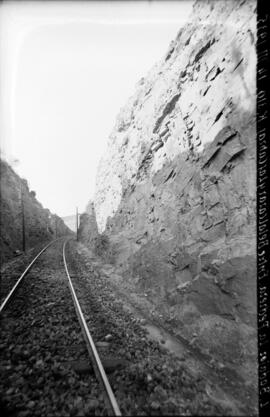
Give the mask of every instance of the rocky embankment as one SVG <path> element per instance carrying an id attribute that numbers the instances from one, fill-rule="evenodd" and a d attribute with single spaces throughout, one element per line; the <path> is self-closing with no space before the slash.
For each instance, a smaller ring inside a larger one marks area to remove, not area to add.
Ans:
<path id="1" fill-rule="evenodd" d="M 1 177 L 0 190 L 1 192 L 0 205 L 0 233 L 1 264 L 23 250 L 23 215 L 25 226 L 25 248 L 27 250 L 39 244 L 60 236 L 72 233 L 66 226 L 61 218 L 54 214 L 51 214 L 49 210 L 44 208 L 36 198 L 34 191 L 30 191 L 26 180 L 19 177 L 5 160 L 0 160 Z"/>
<path id="2" fill-rule="evenodd" d="M 196 1 L 190 21 L 180 30 L 163 59 L 138 84 L 135 94 L 121 110 L 107 146 L 107 150 L 99 165 L 94 203 L 81 220 L 80 230 L 81 238 L 91 249 L 104 248 L 103 257 L 113 264 L 118 275 L 118 282 L 129 283 L 135 290 L 144 292 L 156 310 L 173 325 L 174 329 L 201 351 L 214 357 L 221 365 L 233 368 L 247 385 L 256 385 L 256 257 L 255 253 L 256 207 L 256 179 L 255 175 L 256 129 L 256 1 Z"/>
<path id="3" fill-rule="evenodd" d="M 37 261 L 29 273 L 27 285 L 22 285 L 18 291 L 18 295 L 5 310 L 1 317 L 0 365 L 0 405 L 3 416 L 48 417 L 80 417 L 113 415 L 112 411 L 107 409 L 102 387 L 95 376 L 72 301 L 62 258 L 63 243 L 59 241 L 53 244 Z M 107 284 L 107 280 L 101 278 L 85 248 L 71 241 L 67 246 L 66 256 L 68 268 L 74 279 L 73 284 L 87 324 L 92 336 L 123 416 L 191 415 L 220 416 L 240 415 L 238 406 L 210 380 L 202 377 L 200 372 L 193 372 L 183 358 L 170 355 L 155 341 L 149 339 L 140 321 L 129 311 Z M 13 272 L 17 269 L 17 259 L 15 259 Z"/>

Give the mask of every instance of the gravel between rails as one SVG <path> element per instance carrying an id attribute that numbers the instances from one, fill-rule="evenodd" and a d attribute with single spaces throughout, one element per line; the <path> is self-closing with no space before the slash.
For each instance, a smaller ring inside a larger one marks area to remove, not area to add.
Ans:
<path id="1" fill-rule="evenodd" d="M 1 318 L 0 365 L 0 376 L 1 408 L 6 415 L 23 417 L 32 416 L 73 416 L 108 415 L 101 390 L 92 370 L 69 290 L 62 260 L 62 242 L 55 242 L 37 261 L 18 290 L 16 297 L 7 308 Z M 77 296 L 123 415 L 231 415 L 229 408 L 216 403 L 209 398 L 205 382 L 199 377 L 193 376 L 183 362 L 168 352 L 157 343 L 148 339 L 145 330 L 135 318 L 123 308 L 122 302 L 114 293 L 108 282 L 101 278 L 92 265 L 85 262 L 79 253 L 77 243 L 71 240 L 67 245 L 66 258 L 71 277 Z"/>
<path id="2" fill-rule="evenodd" d="M 7 308 L 1 317 L 0 368 L 1 415 L 6 415 L 23 417 L 30 416 L 42 416 L 46 417 L 61 416 L 107 415 L 102 393 L 99 385 L 94 375 L 74 370 L 74 364 L 82 360 L 89 363 L 88 354 L 73 305 L 64 270 L 62 258 L 62 248 L 63 242 L 57 242 L 44 252 L 28 274 L 14 299 Z"/>
<path id="3" fill-rule="evenodd" d="M 67 263 L 75 290 L 92 336 L 95 342 L 102 360 L 112 365 L 109 376 L 110 383 L 115 394 L 121 411 L 125 415 L 231 415 L 231 411 L 227 405 L 222 406 L 212 401 L 207 394 L 207 388 L 204 380 L 191 374 L 184 363 L 154 341 L 148 339 L 145 330 L 133 316 L 124 309 L 122 303 L 113 292 L 112 288 L 106 280 L 101 278 L 90 262 L 86 262 L 80 254 L 76 242 L 70 240 L 66 248 L 67 257 Z"/>

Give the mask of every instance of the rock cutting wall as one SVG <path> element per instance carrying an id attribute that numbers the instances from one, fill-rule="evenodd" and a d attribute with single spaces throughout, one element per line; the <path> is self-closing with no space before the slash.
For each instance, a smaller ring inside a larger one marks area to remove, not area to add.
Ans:
<path id="1" fill-rule="evenodd" d="M 109 139 L 106 153 L 102 160 L 98 171 L 95 204 L 99 229 L 104 231 L 108 217 L 115 215 L 122 199 L 126 194 L 129 188 L 143 184 L 170 163 L 177 162 L 184 172 L 191 166 L 193 171 L 197 168 L 203 169 L 203 162 L 207 149 L 222 146 L 213 140 L 225 129 L 238 132 L 239 140 L 225 141 L 221 151 L 216 154 L 224 166 L 216 166 L 218 172 L 224 170 L 234 155 L 242 156 L 244 146 L 248 147 L 244 137 L 246 127 L 251 125 L 249 118 L 254 116 L 255 109 L 256 79 L 255 73 L 256 69 L 256 26 L 255 1 L 244 2 L 230 1 L 197 2 L 194 8 L 192 21 L 180 31 L 163 60 L 150 71 L 146 78 L 141 79 L 137 87 L 137 91 L 120 113 L 115 127 Z M 173 172 L 168 181 L 179 182 Z M 231 157 L 224 158 L 224 153 L 231 152 Z M 184 158 L 180 164 L 179 158 Z"/>
<path id="2" fill-rule="evenodd" d="M 96 216 L 94 206 L 94 204 L 91 200 L 87 205 L 85 213 L 81 214 L 80 217 L 78 236 L 79 240 L 83 242 L 89 247 L 94 248 L 96 239 L 99 235 L 96 219 Z"/>
<path id="3" fill-rule="evenodd" d="M 256 357 L 256 281 L 255 236 L 256 186 L 255 169 L 256 131 L 256 1 L 229 1 L 197 1 L 194 6 L 191 19 L 179 32 L 163 59 L 138 83 L 135 94 L 121 110 L 107 146 L 107 150 L 99 165 L 94 203 L 99 232 L 105 232 L 115 253 L 115 264 L 126 279 L 132 280 L 138 288 L 149 290 L 149 296 L 159 309 L 177 322 L 182 334 L 202 349 L 229 361 L 237 358 L 243 376 L 248 374 Z"/>
<path id="4" fill-rule="evenodd" d="M 21 197 L 23 201 L 25 224 L 26 250 L 33 247 L 38 244 L 45 242 L 60 236 L 72 233 L 65 225 L 62 219 L 55 215 L 52 215 L 48 209 L 44 209 L 35 196 L 35 191 L 30 191 L 26 180 L 20 178 L 8 164 L 7 162 L 0 160 L 1 177 L 0 190 L 0 237 L 1 263 L 13 257 L 18 252 L 22 251 L 22 208 Z"/>

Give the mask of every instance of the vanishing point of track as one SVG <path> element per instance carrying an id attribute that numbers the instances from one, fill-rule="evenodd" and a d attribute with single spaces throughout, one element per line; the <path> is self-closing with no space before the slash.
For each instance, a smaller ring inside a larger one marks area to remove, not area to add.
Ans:
<path id="1" fill-rule="evenodd" d="M 64 266 L 68 281 L 68 283 L 76 312 L 86 344 L 88 353 L 89 353 L 95 374 L 103 389 L 105 396 L 105 401 L 109 412 L 116 416 L 122 416 L 117 402 L 104 369 L 92 337 L 88 328 L 72 283 L 67 264 L 65 250 L 67 240 L 64 240 L 62 253 Z M 5 298 L 0 307 L 0 315 L 5 310 L 7 306 L 14 298 L 25 277 L 35 263 L 47 248 L 60 239 L 57 239 L 46 245 L 35 257 L 20 276 L 11 290 Z"/>

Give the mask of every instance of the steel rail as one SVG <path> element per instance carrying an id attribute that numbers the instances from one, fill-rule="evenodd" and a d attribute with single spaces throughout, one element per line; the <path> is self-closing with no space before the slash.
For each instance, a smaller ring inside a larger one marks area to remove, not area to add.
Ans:
<path id="1" fill-rule="evenodd" d="M 79 303 L 71 280 L 67 266 L 65 254 L 65 249 L 67 241 L 65 241 L 63 247 L 63 259 L 66 272 L 68 279 L 69 285 L 71 292 L 77 315 L 84 335 L 87 346 L 88 351 L 93 361 L 94 368 L 97 379 L 100 381 L 104 388 L 109 405 L 115 416 L 120 416 L 122 415 L 111 387 L 99 356 L 93 340 L 87 325 Z"/>
<path id="2" fill-rule="evenodd" d="M 53 240 L 53 241 L 46 245 L 36 256 L 32 261 L 21 275 L 16 283 L 11 290 L 8 295 L 3 302 L 0 307 L 0 315 L 4 309 L 7 305 L 18 288 L 24 278 L 31 268 L 35 262 L 44 251 L 51 245 L 57 241 L 55 240 Z"/>

